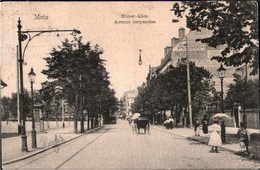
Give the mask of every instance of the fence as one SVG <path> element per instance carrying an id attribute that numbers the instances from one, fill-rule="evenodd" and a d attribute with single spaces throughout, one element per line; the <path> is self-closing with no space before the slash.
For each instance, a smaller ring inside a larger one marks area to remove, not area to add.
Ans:
<path id="1" fill-rule="evenodd" d="M 247 122 L 247 128 L 258 129 L 260 129 L 259 114 L 259 109 L 246 109 L 246 113 L 245 111 Z M 243 122 L 243 114 L 244 114 L 242 110 L 238 111 L 238 115 L 237 120 L 235 119 L 236 109 L 234 109 L 233 112 L 233 114 L 231 110 L 226 110 L 223 112 L 231 117 L 231 120 L 226 120 L 225 122 L 226 126 L 231 127 L 238 127 L 239 123 L 239 122 Z M 209 116 L 211 117 L 216 113 L 210 113 Z M 210 119 L 210 124 L 212 123 L 212 119 Z"/>

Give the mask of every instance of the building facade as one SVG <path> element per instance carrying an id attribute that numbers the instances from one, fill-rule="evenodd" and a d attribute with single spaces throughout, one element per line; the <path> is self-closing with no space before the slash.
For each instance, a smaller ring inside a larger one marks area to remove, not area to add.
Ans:
<path id="1" fill-rule="evenodd" d="M 131 106 L 133 102 L 134 104 L 134 100 L 135 98 L 138 94 L 139 93 L 135 90 L 131 90 L 127 91 L 124 93 L 122 98 L 123 104 L 124 109 L 125 113 L 126 116 L 130 116 L 134 114 L 131 111 Z"/>
<path id="2" fill-rule="evenodd" d="M 156 67 L 151 67 L 150 65 L 149 72 L 147 78 L 147 83 L 154 78 L 160 74 L 163 74 L 170 70 L 170 67 L 177 65 L 178 61 L 184 59 L 188 56 L 189 61 L 194 62 L 196 66 L 203 67 L 209 71 L 213 75 L 212 82 L 215 87 L 217 91 L 221 91 L 221 85 L 219 76 L 217 71 L 221 64 L 214 60 L 210 60 L 214 56 L 221 56 L 221 52 L 226 47 L 223 45 L 216 48 L 211 47 L 196 40 L 206 38 L 211 36 L 213 34 L 208 30 L 203 28 L 200 32 L 196 31 L 191 31 L 185 36 L 185 29 L 180 27 L 179 32 L 179 38 L 172 37 L 171 42 L 171 46 L 164 47 L 164 57 L 161 61 L 160 65 Z M 228 67 L 224 66 L 226 70 L 226 74 L 223 83 L 224 96 L 228 88 L 227 86 L 232 83 L 234 78 L 232 74 L 237 73 L 239 74 L 238 70 L 242 70 L 233 66 Z M 243 77 L 246 73 L 248 78 L 256 78 L 249 75 L 249 71 L 245 72 L 244 70 Z M 242 66 L 243 68 L 246 66 Z"/>

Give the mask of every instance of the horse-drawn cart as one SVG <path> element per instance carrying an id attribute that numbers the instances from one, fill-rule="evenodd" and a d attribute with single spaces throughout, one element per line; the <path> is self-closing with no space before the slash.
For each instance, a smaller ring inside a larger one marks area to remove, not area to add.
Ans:
<path id="1" fill-rule="evenodd" d="M 133 132 L 140 133 L 140 129 L 144 129 L 144 133 L 146 133 L 146 129 L 147 130 L 149 134 L 150 123 L 149 125 L 149 119 L 143 117 L 139 117 L 136 119 L 134 119 L 133 124 L 134 122 L 133 127 Z"/>

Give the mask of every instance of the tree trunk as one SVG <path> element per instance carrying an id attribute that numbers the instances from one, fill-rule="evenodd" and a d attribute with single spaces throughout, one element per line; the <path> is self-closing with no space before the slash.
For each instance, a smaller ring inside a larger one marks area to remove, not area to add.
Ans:
<path id="1" fill-rule="evenodd" d="M 50 128 L 49 123 L 49 113 L 47 111 L 46 116 L 47 126 L 48 130 Z"/>
<path id="2" fill-rule="evenodd" d="M 94 121 L 92 117 L 91 119 L 91 129 L 95 128 L 94 127 Z"/>
<path id="3" fill-rule="evenodd" d="M 75 106 L 75 110 L 74 123 L 74 133 L 77 133 L 78 132 L 77 128 L 78 118 L 77 120 L 78 112 L 78 95 L 76 92 L 76 99 Z"/>
<path id="4" fill-rule="evenodd" d="M 88 109 L 87 116 L 88 114 L 87 119 L 87 128 L 89 131 L 90 127 L 90 118 L 89 120 L 90 112 L 90 107 L 88 107 Z"/>
<path id="5" fill-rule="evenodd" d="M 153 112 L 153 118 L 152 116 L 153 120 L 152 121 L 153 125 L 155 125 L 155 114 Z"/>
<path id="6" fill-rule="evenodd" d="M 59 127 L 58 122 L 58 112 L 56 110 L 55 114 L 56 126 L 57 127 Z"/>
<path id="7" fill-rule="evenodd" d="M 80 102 L 79 100 L 80 104 L 79 109 L 80 110 L 81 120 L 81 131 L 79 132 L 83 133 L 84 131 L 84 121 L 83 108 L 83 97 L 81 93 L 80 98 Z"/>
<path id="8" fill-rule="evenodd" d="M 99 107 L 99 119 L 98 117 L 99 122 L 99 126 L 101 126 L 101 104 Z"/>

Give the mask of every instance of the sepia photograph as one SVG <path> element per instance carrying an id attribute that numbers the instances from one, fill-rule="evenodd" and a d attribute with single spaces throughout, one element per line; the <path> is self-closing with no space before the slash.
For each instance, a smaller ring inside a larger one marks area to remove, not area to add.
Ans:
<path id="1" fill-rule="evenodd" d="M 8 1 L 0 2 L 1 21 L 0 32 L 0 84 L 0 170 L 52 170 L 61 169 L 76 170 L 80 169 L 93 170 L 126 170 L 201 169 L 260 169 L 259 58 L 259 28 L 258 4 L 257 0 L 245 1 L 214 1 L 76 1 L 16 2 Z"/>

